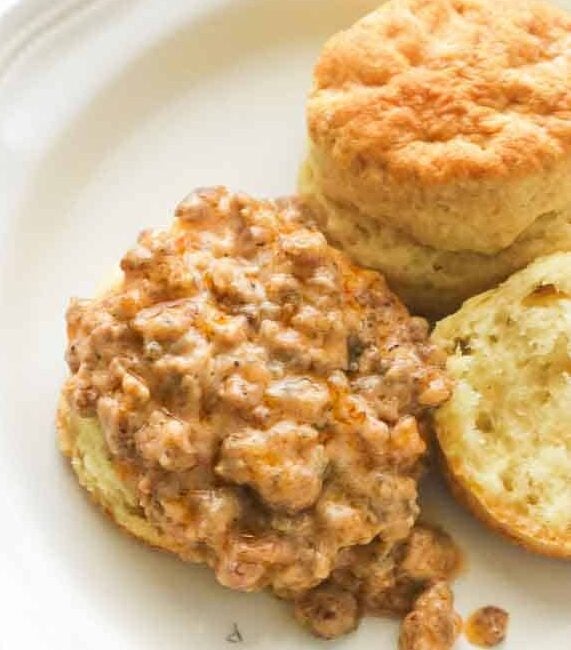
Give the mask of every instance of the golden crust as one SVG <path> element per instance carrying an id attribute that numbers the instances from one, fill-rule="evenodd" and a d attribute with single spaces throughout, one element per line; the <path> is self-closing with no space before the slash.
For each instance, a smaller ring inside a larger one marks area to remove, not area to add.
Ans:
<path id="1" fill-rule="evenodd" d="M 340 162 L 350 165 L 360 157 L 365 165 L 377 165 L 398 178 L 411 178 L 424 183 L 441 183 L 457 177 L 509 176 L 554 162 L 571 149 L 571 17 L 550 5 L 522 0 L 392 0 L 328 42 L 315 70 L 315 88 L 309 103 L 309 127 L 314 142 L 334 148 Z"/>
<path id="2" fill-rule="evenodd" d="M 520 233 L 544 213 L 571 205 L 571 17 L 559 9 L 528 0 L 391 0 L 346 31 L 334 36 L 326 45 L 316 67 L 314 87 L 308 101 L 307 117 L 311 142 L 310 156 L 318 184 L 330 199 L 356 206 L 362 214 L 400 229 L 421 244 L 445 250 L 494 253 L 510 245 Z"/>
<path id="3" fill-rule="evenodd" d="M 508 510 L 499 510 L 489 505 L 484 497 L 457 469 L 453 469 L 448 463 L 445 455 L 441 453 L 440 456 L 442 472 L 449 487 L 457 501 L 463 505 L 485 525 L 517 545 L 529 551 L 550 557 L 562 559 L 571 559 L 571 541 L 568 536 L 554 535 L 552 531 L 546 527 L 530 530 L 515 516 Z"/>

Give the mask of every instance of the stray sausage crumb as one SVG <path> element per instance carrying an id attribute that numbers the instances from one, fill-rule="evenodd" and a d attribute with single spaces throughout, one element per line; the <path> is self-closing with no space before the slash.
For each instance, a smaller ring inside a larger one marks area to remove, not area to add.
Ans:
<path id="1" fill-rule="evenodd" d="M 471 643 L 483 647 L 493 647 L 502 642 L 505 638 L 509 621 L 509 613 L 502 609 L 494 606 L 486 606 L 475 611 L 467 620 L 465 632 L 468 639 Z"/>
<path id="2" fill-rule="evenodd" d="M 460 632 L 462 625 L 461 619 L 454 609 L 453 595 L 448 584 L 442 580 L 437 580 L 430 585 L 417 599 L 412 610 L 404 619 L 401 625 L 399 640 L 399 650 L 451 650 Z"/>
<path id="3" fill-rule="evenodd" d="M 333 585 L 323 585 L 307 593 L 295 603 L 295 616 L 300 623 L 308 627 L 316 636 L 327 639 L 331 639 L 347 633 L 355 629 L 358 623 L 358 604 L 353 594 Z"/>

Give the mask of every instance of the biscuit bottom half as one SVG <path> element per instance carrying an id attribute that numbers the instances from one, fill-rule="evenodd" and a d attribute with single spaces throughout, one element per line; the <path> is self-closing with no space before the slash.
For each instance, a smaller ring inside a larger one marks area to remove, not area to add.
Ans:
<path id="1" fill-rule="evenodd" d="M 531 550 L 551 556 L 571 558 L 571 443 L 569 406 L 571 395 L 569 351 L 571 347 L 571 253 L 559 253 L 541 258 L 511 277 L 499 287 L 468 300 L 460 311 L 437 324 L 432 338 L 449 353 L 447 370 L 456 383 L 452 398 L 435 413 L 435 425 L 448 479 L 457 497 L 487 524 Z"/>
<path id="2" fill-rule="evenodd" d="M 130 489 L 129 482 L 121 475 L 120 468 L 114 464 L 109 453 L 103 432 L 97 418 L 81 418 L 71 410 L 66 400 L 62 397 L 58 406 L 57 423 L 59 447 L 63 454 L 68 457 L 81 486 L 89 493 L 95 503 L 99 506 L 126 532 L 154 547 L 175 553 L 189 561 L 194 559 L 188 556 L 188 550 L 179 546 L 165 535 L 148 520 L 139 505 L 135 491 Z"/>
<path id="3" fill-rule="evenodd" d="M 571 250 L 571 205 L 566 210 L 549 212 L 542 215 L 518 237 L 513 244 L 497 253 L 489 255 L 467 251 L 455 252 L 429 247 L 418 242 L 394 227 L 366 215 L 353 205 L 336 202 L 323 193 L 313 161 L 310 156 L 302 166 L 299 177 L 299 190 L 318 216 L 321 225 L 332 242 L 340 247 L 358 263 L 381 271 L 393 289 L 413 312 L 435 319 L 452 313 L 468 298 L 493 287 L 540 256 L 555 252 Z"/>

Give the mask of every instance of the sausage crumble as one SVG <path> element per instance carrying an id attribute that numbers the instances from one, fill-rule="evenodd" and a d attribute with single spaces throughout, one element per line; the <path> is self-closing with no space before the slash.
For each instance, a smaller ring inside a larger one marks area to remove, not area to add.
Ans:
<path id="1" fill-rule="evenodd" d="M 465 628 L 466 636 L 471 643 L 483 647 L 493 647 L 499 644 L 505 639 L 509 622 L 509 614 L 504 610 L 495 606 L 486 606 L 477 610 L 468 618 Z"/>
<path id="2" fill-rule="evenodd" d="M 444 581 L 435 581 L 417 600 L 412 611 L 403 619 L 399 640 L 399 650 L 451 650 L 461 630 L 462 624 L 461 620 L 454 610 L 452 593 L 448 584 Z"/>
<path id="3" fill-rule="evenodd" d="M 318 635 L 329 639 L 354 629 L 363 614 L 403 616 L 415 606 L 403 629 L 404 648 L 428 647 L 408 643 L 416 628 L 422 636 L 432 621 L 451 638 L 455 617 L 443 582 L 457 565 L 457 551 L 447 534 L 418 523 L 417 484 L 426 447 L 426 413 L 449 397 L 450 387 L 444 372 L 445 357 L 427 338 L 427 322 L 410 316 L 379 274 L 354 267 L 343 254 L 329 246 L 304 208 L 294 200 L 260 201 L 219 188 L 198 190 L 179 205 L 171 229 L 145 231 L 122 260 L 123 280 L 104 295 L 91 300 L 73 300 L 67 313 L 68 337 L 67 360 L 72 374 L 63 392 L 76 416 L 99 420 L 110 458 L 133 489 L 142 513 L 159 531 L 175 540 L 185 559 L 209 564 L 221 585 L 246 592 L 269 587 L 279 596 L 294 601 L 296 616 Z"/>

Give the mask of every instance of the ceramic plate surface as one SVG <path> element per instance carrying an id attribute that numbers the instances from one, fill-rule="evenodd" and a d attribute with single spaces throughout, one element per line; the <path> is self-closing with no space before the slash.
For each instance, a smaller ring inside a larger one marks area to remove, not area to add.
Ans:
<path id="1" fill-rule="evenodd" d="M 195 186 L 222 184 L 264 196 L 282 195 L 294 191 L 297 165 L 304 151 L 304 97 L 310 83 L 312 65 L 324 39 L 374 6 L 370 0 L 155 0 L 32 1 L 0 0 L 0 363 L 0 648 L 50 650 L 219 650 L 232 647 L 226 638 L 238 623 L 244 650 L 287 650 L 326 647 L 296 627 L 287 605 L 265 594 L 239 595 L 217 585 L 209 572 L 148 549 L 122 534 L 89 503 L 55 449 L 54 413 L 58 388 L 65 375 L 63 313 L 70 295 L 89 296 L 143 227 L 169 222 L 174 204 Z M 467 553 L 467 568 L 457 587 L 457 604 L 463 615 L 484 604 L 503 605 L 512 615 L 507 650 L 566 650 L 571 644 L 571 564 L 534 557 L 492 535 L 455 505 L 437 480 L 426 487 L 426 509 L 455 535 Z M 394 650 L 397 626 L 392 621 L 367 619 L 357 633 L 326 646 L 341 650 Z"/>

